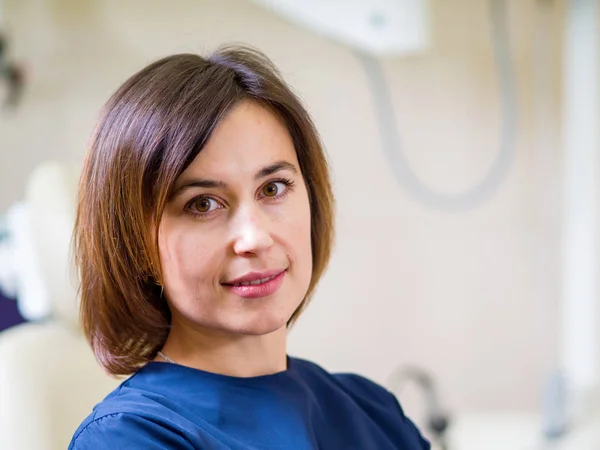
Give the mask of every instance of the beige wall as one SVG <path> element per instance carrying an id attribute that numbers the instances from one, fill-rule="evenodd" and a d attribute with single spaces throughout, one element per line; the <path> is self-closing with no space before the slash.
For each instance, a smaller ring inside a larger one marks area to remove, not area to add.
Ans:
<path id="1" fill-rule="evenodd" d="M 510 0 L 509 17 L 520 107 L 518 116 L 519 134 L 515 159 L 508 176 L 494 196 L 473 210 L 453 213 L 436 211 L 417 202 L 395 178 L 382 149 L 365 74 L 352 53 L 344 46 L 319 37 L 242 0 L 87 0 L 5 0 L 5 14 L 13 31 L 15 56 L 27 60 L 31 81 L 19 113 L 0 118 L 0 211 L 21 196 L 25 178 L 35 164 L 43 159 L 80 160 L 100 106 L 125 77 L 157 57 L 176 52 L 204 52 L 228 41 L 248 42 L 269 53 L 306 101 L 321 131 L 332 161 L 339 209 L 338 240 L 331 267 L 306 315 L 290 335 L 290 353 L 315 360 L 332 370 L 356 371 L 383 383 L 397 364 L 421 364 L 439 376 L 443 397 L 452 409 L 537 408 L 543 378 L 555 359 L 559 284 L 560 132 L 560 50 L 562 1 Z M 456 193 L 480 181 L 496 156 L 500 124 L 498 82 L 491 50 L 487 0 L 430 0 L 434 47 L 427 55 L 383 61 L 391 89 L 406 155 L 418 175 L 436 190 Z M 548 66 L 536 73 L 534 48 L 538 31 L 543 30 Z M 550 97 L 535 90 L 539 85 L 550 89 Z M 408 402 L 418 408 L 416 397 Z"/>

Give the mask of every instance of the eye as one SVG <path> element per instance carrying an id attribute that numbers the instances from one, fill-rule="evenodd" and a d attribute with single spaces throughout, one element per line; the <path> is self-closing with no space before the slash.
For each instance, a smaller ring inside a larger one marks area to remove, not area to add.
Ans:
<path id="1" fill-rule="evenodd" d="M 275 197 L 280 194 L 285 190 L 287 186 L 284 182 L 268 182 L 262 187 L 261 192 L 263 196 L 268 197 Z"/>
<path id="2" fill-rule="evenodd" d="M 191 202 L 188 207 L 192 212 L 197 213 L 204 214 L 209 213 L 214 210 L 222 208 L 222 207 L 215 199 L 208 197 L 199 197 Z"/>

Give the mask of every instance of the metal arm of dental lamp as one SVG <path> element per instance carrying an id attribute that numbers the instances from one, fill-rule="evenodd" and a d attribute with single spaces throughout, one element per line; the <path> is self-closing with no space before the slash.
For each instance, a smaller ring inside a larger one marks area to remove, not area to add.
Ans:
<path id="1" fill-rule="evenodd" d="M 404 366 L 396 369 L 391 375 L 388 382 L 391 391 L 398 395 L 401 393 L 402 389 L 407 383 L 412 382 L 419 386 L 424 396 L 426 410 L 428 431 L 430 431 L 442 450 L 448 450 L 446 439 L 446 432 L 450 423 L 450 418 L 448 412 L 441 407 L 433 378 L 424 370 L 413 366 Z"/>

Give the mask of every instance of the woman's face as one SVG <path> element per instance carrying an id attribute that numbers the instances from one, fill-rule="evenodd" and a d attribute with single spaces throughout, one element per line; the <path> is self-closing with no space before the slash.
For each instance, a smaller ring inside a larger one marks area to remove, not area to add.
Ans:
<path id="1" fill-rule="evenodd" d="M 159 250 L 163 274 L 164 292 L 171 308 L 174 327 L 181 321 L 189 326 L 235 334 L 263 335 L 285 327 L 288 320 L 304 298 L 310 282 L 312 270 L 310 209 L 307 191 L 300 169 L 292 140 L 285 126 L 271 113 L 256 103 L 242 102 L 219 123 L 206 146 L 177 180 L 173 196 L 166 207 L 159 229 Z"/>

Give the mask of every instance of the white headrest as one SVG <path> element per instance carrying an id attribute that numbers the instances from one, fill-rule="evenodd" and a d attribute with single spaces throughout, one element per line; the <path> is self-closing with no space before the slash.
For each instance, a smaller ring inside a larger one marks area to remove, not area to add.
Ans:
<path id="1" fill-rule="evenodd" d="M 79 326 L 77 300 L 78 278 L 74 269 L 72 253 L 72 235 L 74 223 L 79 172 L 79 165 L 48 162 L 37 167 L 31 175 L 26 188 L 25 204 L 27 208 L 33 256 L 30 267 L 34 276 L 37 271 L 44 293 L 37 299 L 20 295 L 19 302 L 34 302 L 40 299 L 47 302 L 47 310 L 53 319 L 65 321 L 74 326 Z M 19 307 L 24 313 L 29 309 L 43 310 L 43 305 L 36 306 L 24 304 Z M 19 275 L 24 282 L 27 277 L 27 269 Z"/>

